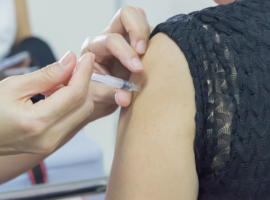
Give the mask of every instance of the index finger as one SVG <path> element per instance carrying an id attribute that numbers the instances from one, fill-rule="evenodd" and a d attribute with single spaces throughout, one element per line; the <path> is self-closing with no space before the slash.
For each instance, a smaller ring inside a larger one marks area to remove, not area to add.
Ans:
<path id="1" fill-rule="evenodd" d="M 87 41 L 85 43 L 86 46 L 83 51 L 82 54 L 86 52 L 93 52 L 96 56 L 96 60 L 97 62 L 101 62 L 106 58 L 112 56 L 113 56 L 119 60 L 126 68 L 135 73 L 143 71 L 143 67 L 140 60 L 138 55 L 137 54 L 126 41 L 122 35 L 115 33 L 112 34 L 104 34 L 91 38 Z"/>
<path id="2" fill-rule="evenodd" d="M 86 53 L 80 60 L 77 65 L 77 69 L 67 86 L 63 87 L 54 93 L 49 97 L 43 101 L 41 101 L 33 105 L 37 108 L 41 108 L 45 116 L 50 117 L 50 122 L 53 123 L 58 120 L 67 115 L 82 104 L 87 96 L 89 91 L 89 86 L 93 70 L 94 55 L 90 53 Z"/>
<path id="3" fill-rule="evenodd" d="M 126 6 L 119 10 L 118 12 L 113 19 L 110 26 L 105 30 L 109 33 L 118 33 L 124 36 L 128 34 L 130 38 L 130 42 L 131 46 L 137 53 L 141 55 L 145 53 L 147 43 L 148 43 L 151 30 L 147 20 L 145 12 L 141 8 L 137 8 L 129 6 Z"/>

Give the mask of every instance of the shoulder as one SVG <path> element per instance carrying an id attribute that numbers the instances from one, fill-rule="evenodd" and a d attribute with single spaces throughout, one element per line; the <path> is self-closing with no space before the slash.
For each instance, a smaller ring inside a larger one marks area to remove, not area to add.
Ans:
<path id="1" fill-rule="evenodd" d="M 186 117 L 190 115 L 194 118 L 195 109 L 195 92 L 192 77 L 190 73 L 189 66 L 184 54 L 176 43 L 166 35 L 162 33 L 159 33 L 150 40 L 145 56 L 141 59 L 144 67 L 144 72 L 140 74 L 132 74 L 130 81 L 135 83 L 141 85 L 143 89 L 141 93 L 134 93 L 133 102 L 135 104 L 141 104 L 140 108 L 148 105 L 159 105 L 159 109 L 157 109 L 167 113 L 171 113 L 171 116 L 180 119 L 181 116 Z M 184 113 L 183 105 L 193 110 L 194 112 Z M 178 108 L 181 114 L 175 116 L 172 115 Z M 172 112 L 168 109 L 171 105 L 174 112 Z M 144 99 L 141 103 L 140 99 Z M 164 106 L 164 110 L 160 108 Z"/>

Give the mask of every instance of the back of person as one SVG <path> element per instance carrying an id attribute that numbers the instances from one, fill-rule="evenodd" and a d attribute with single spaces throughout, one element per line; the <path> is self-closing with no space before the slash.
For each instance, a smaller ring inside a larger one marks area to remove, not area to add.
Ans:
<path id="1" fill-rule="evenodd" d="M 270 1 L 264 0 L 242 0 L 227 5 L 223 5 L 207 9 L 187 15 L 178 15 L 159 25 L 154 31 L 153 35 L 159 32 L 164 32 L 176 42 L 184 53 L 189 64 L 194 83 L 196 94 L 196 134 L 194 144 L 197 171 L 199 179 L 199 199 L 205 200 L 216 199 L 270 199 L 270 126 L 269 122 L 270 100 Z"/>

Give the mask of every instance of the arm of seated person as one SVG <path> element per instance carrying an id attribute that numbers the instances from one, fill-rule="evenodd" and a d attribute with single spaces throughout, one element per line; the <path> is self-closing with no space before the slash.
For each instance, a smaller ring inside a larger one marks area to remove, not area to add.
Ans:
<path id="1" fill-rule="evenodd" d="M 115 153 L 114 159 L 106 196 L 106 200 L 187 200 L 197 199 L 198 191 L 198 179 L 196 171 L 193 145 L 195 134 L 195 92 L 193 82 L 185 56 L 176 44 L 176 43 L 163 33 L 159 33 L 151 39 L 146 53 L 142 60 L 144 68 L 144 72 L 140 74 L 132 74 L 130 81 L 142 86 L 142 92 L 133 94 L 132 104 L 127 108 L 122 108 L 119 122 Z"/>
<path id="2" fill-rule="evenodd" d="M 15 0 L 16 13 L 17 25 L 17 32 L 15 41 L 15 45 L 19 43 L 28 37 L 32 36 L 31 35 L 31 31 L 28 16 L 27 8 L 27 4 L 25 0 Z"/>

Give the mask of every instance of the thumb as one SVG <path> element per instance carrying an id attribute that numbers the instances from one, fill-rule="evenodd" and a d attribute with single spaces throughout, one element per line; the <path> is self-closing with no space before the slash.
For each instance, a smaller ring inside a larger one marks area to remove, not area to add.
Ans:
<path id="1" fill-rule="evenodd" d="M 115 89 L 115 100 L 118 105 L 122 107 L 126 107 L 130 105 L 132 98 L 132 92 L 130 92 L 123 90 L 119 89 Z"/>
<path id="2" fill-rule="evenodd" d="M 65 54 L 62 59 L 58 62 L 50 65 L 42 69 L 32 73 L 21 76 L 19 76 L 20 80 L 20 90 L 23 91 L 23 92 L 25 96 L 38 94 L 39 93 L 43 93 L 62 84 L 68 79 L 70 78 L 74 69 L 76 65 L 76 56 L 74 52 L 69 51 L 69 52 Z"/>
<path id="3" fill-rule="evenodd" d="M 93 70 L 93 64 L 95 60 L 95 55 L 91 53 L 85 53 L 82 57 L 78 63 L 75 72 L 71 78 L 67 86 L 63 87 L 54 93 L 49 97 L 44 100 L 46 101 L 39 102 L 33 106 L 37 108 L 41 108 L 44 116 L 51 116 L 49 117 L 52 121 L 52 123 L 55 122 L 63 117 L 68 116 L 65 120 L 69 121 L 68 125 L 64 124 L 67 127 L 83 117 L 85 117 L 83 120 L 91 113 L 88 112 L 92 111 L 93 107 L 92 105 L 85 107 L 80 111 L 79 107 L 87 104 L 87 105 L 91 104 L 91 101 L 87 101 L 87 97 L 89 97 L 89 87 Z M 70 117 L 73 113 L 73 116 L 76 112 L 77 117 Z M 64 131 L 64 126 L 60 129 Z M 73 110 L 77 107 L 76 111 Z M 78 112 L 81 113 L 78 116 Z"/>

